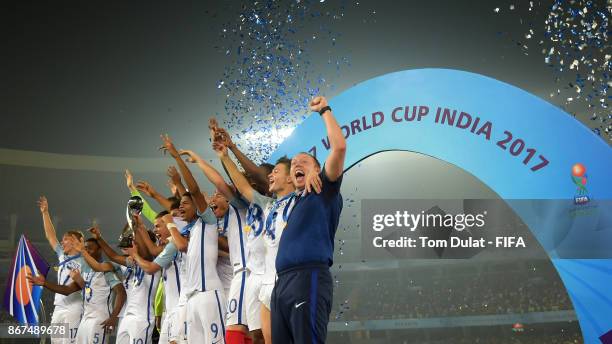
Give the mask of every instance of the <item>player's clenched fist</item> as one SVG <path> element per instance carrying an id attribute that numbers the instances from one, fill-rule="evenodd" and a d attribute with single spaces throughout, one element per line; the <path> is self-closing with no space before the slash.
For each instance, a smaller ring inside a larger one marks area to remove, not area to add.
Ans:
<path id="1" fill-rule="evenodd" d="M 329 105 L 326 98 L 322 96 L 317 96 L 311 100 L 310 104 L 309 104 L 311 111 L 316 112 L 320 112 L 320 110 Z"/>
<path id="2" fill-rule="evenodd" d="M 70 270 L 69 274 L 72 279 L 76 281 L 76 280 L 80 278 L 82 279 L 82 277 L 80 273 L 79 269 L 72 269 L 74 270 Z"/>
<path id="3" fill-rule="evenodd" d="M 41 212 L 42 213 L 48 212 L 48 202 L 45 196 L 40 196 L 39 199 L 39 201 L 37 202 Z"/>
<path id="4" fill-rule="evenodd" d="M 95 226 L 91 228 L 90 227 L 89 231 L 94 239 L 99 240 L 101 237 L 101 233 L 98 227 L 96 226 Z"/>
<path id="5" fill-rule="evenodd" d="M 226 146 L 222 144 L 217 142 L 213 142 L 213 146 L 212 144 L 213 149 L 215 152 L 220 158 L 228 156 L 227 146 L 226 148 Z"/>
<path id="6" fill-rule="evenodd" d="M 167 214 L 163 216 L 162 219 L 165 224 L 174 223 L 174 220 L 171 214 Z"/>
<path id="7" fill-rule="evenodd" d="M 111 315 L 111 316 L 101 323 L 100 325 L 102 325 L 107 333 L 109 333 L 113 331 L 113 328 L 116 328 L 118 323 L 118 317 L 114 316 Z"/>
<path id="8" fill-rule="evenodd" d="M 41 275 L 37 275 L 27 274 L 26 277 L 27 280 L 33 284 L 41 286 L 44 286 L 45 282 L 45 277 Z"/>

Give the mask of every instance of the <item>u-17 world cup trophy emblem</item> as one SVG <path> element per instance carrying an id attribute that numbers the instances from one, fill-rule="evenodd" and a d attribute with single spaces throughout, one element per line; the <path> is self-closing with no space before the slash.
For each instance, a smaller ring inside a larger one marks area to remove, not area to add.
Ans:
<path id="1" fill-rule="evenodd" d="M 135 224 L 135 217 L 139 215 L 142 211 L 143 207 L 143 199 L 139 196 L 133 196 L 127 201 L 126 213 L 127 223 L 128 225 L 120 236 L 119 239 L 119 247 L 124 248 L 131 247 L 134 236 Z"/>

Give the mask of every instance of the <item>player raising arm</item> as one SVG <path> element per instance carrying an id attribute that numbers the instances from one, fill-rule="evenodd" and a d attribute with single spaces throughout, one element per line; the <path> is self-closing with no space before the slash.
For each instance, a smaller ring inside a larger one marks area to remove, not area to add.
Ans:
<path id="1" fill-rule="evenodd" d="M 187 322 L 189 326 L 187 334 L 189 343 L 198 343 L 225 342 L 225 325 L 224 321 L 225 309 L 223 287 L 216 270 L 218 255 L 218 234 L 215 216 L 207 206 L 206 200 L 185 163 L 181 158 L 168 135 L 163 135 L 162 139 L 164 143 L 162 148 L 174 158 L 189 191 L 182 195 L 180 209 L 183 219 L 187 224 L 181 232 L 189 233 L 189 242 L 187 246 L 185 259 L 186 279 L 183 287 L 187 300 Z"/>
<path id="2" fill-rule="evenodd" d="M 48 289 L 64 294 L 82 290 L 82 296 L 84 311 L 76 336 L 76 344 L 82 344 L 97 343 L 106 344 L 107 333 L 117 326 L 118 315 L 126 299 L 126 291 L 113 272 L 95 272 L 86 264 L 82 264 L 82 276 L 76 269 L 71 272 L 72 283 L 66 286 L 62 286 L 46 281 L 43 276 L 30 276 L 29 278 L 33 283 L 44 286 Z M 100 248 L 95 239 L 91 238 L 85 242 L 84 249 L 82 243 L 77 246 L 78 251 L 86 252 L 91 257 L 98 261 L 102 261 L 102 256 Z M 110 312 L 108 301 L 112 291 L 116 296 L 113 311 Z"/>
<path id="3" fill-rule="evenodd" d="M 98 343 L 103 344 L 107 342 L 108 335 L 107 334 L 117 327 L 119 319 L 118 316 L 127 298 L 125 288 L 112 270 L 112 264 L 103 261 L 102 250 L 96 239 L 90 238 L 85 241 L 85 246 L 79 244 L 78 249 L 82 253 L 84 258 L 90 258 L 94 260 L 98 263 L 110 266 L 111 270 L 104 272 L 98 272 L 92 269 L 88 264 L 84 264 L 82 270 L 84 311 L 77 335 L 77 344 Z M 115 293 L 115 298 L 114 305 L 111 313 L 108 302 L 112 291 Z"/>
<path id="4" fill-rule="evenodd" d="M 179 154 L 186 157 L 186 159 L 188 162 L 197 164 L 207 178 L 219 192 L 221 192 L 228 200 L 232 200 L 236 196 L 234 191 L 231 186 L 227 184 L 221 175 L 217 170 L 198 155 L 198 154 L 191 150 L 180 150 Z"/>
<path id="5" fill-rule="evenodd" d="M 125 266 L 130 266 L 134 264 L 129 260 L 129 256 L 123 255 L 118 254 L 106 241 L 102 236 L 98 226 L 88 229 L 93 238 L 96 239 L 100 247 L 104 253 L 109 259 L 113 263 L 107 262 L 99 262 L 85 252 L 83 252 L 83 258 L 91 268 L 95 271 L 101 272 L 105 272 L 114 271 L 115 269 L 112 263 Z"/>
<path id="6" fill-rule="evenodd" d="M 133 183 L 133 177 L 130 171 L 126 169 L 125 172 L 126 184 L 132 196 L 140 196 L 143 201 L 143 206 L 142 213 L 146 219 L 153 223 L 156 213 L 152 208 L 148 202 L 142 196 L 138 190 Z"/>
<path id="7" fill-rule="evenodd" d="M 205 198 L 191 172 L 181 157 L 178 151 L 174 145 L 170 137 L 166 134 L 161 136 L 163 143 L 161 148 L 164 152 L 168 152 L 176 162 L 183 178 L 185 180 L 186 188 L 194 201 L 196 208 L 200 214 L 204 213 L 207 207 L 207 203 Z"/>
<path id="8" fill-rule="evenodd" d="M 127 301 L 124 313 L 117 332 L 117 344 L 147 343 L 151 341 L 152 331 L 154 324 L 154 298 L 161 277 L 159 272 L 151 274 L 147 274 L 139 265 L 135 264 L 131 257 L 118 254 L 103 238 L 98 228 L 93 227 L 90 231 L 95 239 L 96 238 L 102 249 L 109 259 L 113 262 L 127 267 L 125 286 L 127 293 Z M 139 235 L 135 235 L 133 240 L 141 246 L 139 252 L 143 257 L 151 258 L 140 241 Z M 144 226 L 139 216 L 134 216 L 134 222 L 136 227 Z M 108 265 L 104 264 L 99 266 L 93 264 L 92 269 L 108 269 Z"/>
<path id="9" fill-rule="evenodd" d="M 294 187 L 289 173 L 290 167 L 290 160 L 283 158 L 279 159 L 268 177 L 269 193 L 275 195 L 276 199 L 266 197 L 254 189 L 240 172 L 234 162 L 230 159 L 226 148 L 217 142 L 213 144 L 216 151 L 238 189 L 250 203 L 247 227 L 244 227 L 248 234 L 247 245 L 249 252 L 247 267 L 250 272 L 246 288 L 247 314 L 260 314 L 259 318 L 252 321 L 262 330 L 266 343 L 271 342 L 270 301 L 276 275 L 274 263 L 279 241 L 281 237 L 295 200 Z"/>
<path id="10" fill-rule="evenodd" d="M 140 256 L 136 245 L 128 250 L 129 254 L 146 273 L 152 274 L 161 270 L 164 281 L 164 303 L 167 308 L 164 314 L 161 322 L 159 343 L 168 343 L 172 333 L 172 328 L 184 328 L 183 322 L 178 323 L 177 319 L 178 305 L 184 301 L 180 299 L 181 287 L 185 280 L 183 264 L 183 260 L 184 254 L 178 250 L 172 240 L 168 241 L 171 235 L 167 225 L 166 220 L 171 221 L 172 217 L 165 211 L 158 214 L 155 220 L 155 230 L 160 239 L 163 244 L 163 249 L 159 255 L 152 261 L 147 260 Z"/>
<path id="11" fill-rule="evenodd" d="M 248 247 L 246 247 L 246 235 L 243 230 L 246 219 L 246 208 L 243 201 L 238 201 L 233 188 L 226 183 L 221 174 L 194 152 L 182 149 L 179 154 L 187 156 L 187 161 L 197 163 L 207 178 L 217 189 L 211 198 L 209 204 L 217 220 L 217 227 L 221 232 L 219 237 L 220 251 L 225 250 L 229 251 L 229 258 L 221 256 L 218 260 L 217 272 L 222 280 L 227 297 L 228 311 L 226 318 L 226 344 L 243 344 L 248 337 L 249 332 L 246 308 L 244 304 L 244 287 L 248 274 L 246 267 L 246 262 L 248 254 Z"/>
<path id="12" fill-rule="evenodd" d="M 80 270 L 82 261 L 81 256 L 74 247 L 83 239 L 82 233 L 78 231 L 69 231 L 64 233 L 60 244 L 58 241 L 55 228 L 50 216 L 48 206 L 48 202 L 45 196 L 39 198 L 38 205 L 42 216 L 45 235 L 48 241 L 58 258 L 58 263 L 56 267 L 58 284 L 64 287 L 70 285 L 73 281 L 70 276 L 70 272 L 74 270 Z M 53 323 L 68 323 L 70 334 L 69 338 L 52 338 L 52 344 L 66 344 L 75 343 L 77 330 L 79 326 L 83 308 L 81 299 L 78 294 L 70 293 L 65 294 L 61 292 L 56 292 L 54 303 L 54 309 L 51 321 Z"/>
<path id="13" fill-rule="evenodd" d="M 175 166 L 169 166 L 167 170 L 167 174 L 170 179 L 169 178 L 168 184 L 172 190 L 173 196 L 178 198 L 182 195 L 187 192 L 187 191 L 182 182 L 181 176 L 180 175 L 177 170 Z"/>
<path id="14" fill-rule="evenodd" d="M 209 122 L 209 128 L 211 132 L 212 141 L 225 145 L 234 155 L 249 177 L 252 187 L 262 194 L 267 194 L 269 186 L 268 183 L 268 175 L 272 172 L 273 166 L 269 164 L 265 163 L 258 166 L 243 153 L 232 140 L 228 132 L 223 128 L 219 128 L 215 118 L 211 118 Z"/>
<path id="15" fill-rule="evenodd" d="M 148 196 L 156 200 L 158 204 L 159 204 L 166 210 L 170 210 L 171 205 L 172 203 L 171 199 L 165 197 L 161 194 L 146 181 L 139 181 L 136 185 L 136 189 L 143 192 Z M 134 195 L 134 193 L 131 194 Z"/>

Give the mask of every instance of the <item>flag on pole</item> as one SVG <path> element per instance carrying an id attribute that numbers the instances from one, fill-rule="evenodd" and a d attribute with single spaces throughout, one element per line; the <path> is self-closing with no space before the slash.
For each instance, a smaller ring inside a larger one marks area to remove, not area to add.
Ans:
<path id="1" fill-rule="evenodd" d="M 40 301 L 43 287 L 34 285 L 25 278 L 29 274 L 46 276 L 49 269 L 49 266 L 23 234 L 20 239 L 14 258 L 13 263 L 10 269 L 4 296 L 4 307 L 20 324 L 38 324 L 39 320 Z"/>

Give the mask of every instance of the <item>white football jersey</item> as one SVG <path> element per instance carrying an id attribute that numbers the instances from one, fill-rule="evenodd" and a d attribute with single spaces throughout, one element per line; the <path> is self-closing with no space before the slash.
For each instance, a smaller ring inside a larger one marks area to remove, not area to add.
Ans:
<path id="1" fill-rule="evenodd" d="M 85 284 L 82 291 L 83 303 L 83 314 L 82 319 L 93 318 L 99 318 L 108 317 L 112 311 L 111 296 L 112 288 L 121 283 L 116 277 L 114 272 L 97 272 L 92 270 L 89 265 L 85 262 L 82 266 L 81 274 Z"/>
<path id="2" fill-rule="evenodd" d="M 240 209 L 234 205 L 230 204 L 226 213 L 222 219 L 217 219 L 217 228 L 221 231 L 220 236 L 226 236 L 228 241 L 232 272 L 235 272 L 246 268 L 246 261 L 248 254 L 248 248 L 246 244 L 246 236 L 243 230 L 246 220 L 246 209 Z"/>
<path id="3" fill-rule="evenodd" d="M 132 268 L 113 262 L 111 262 L 114 268 L 113 272 L 119 279 L 121 283 L 123 283 L 126 294 L 128 290 L 129 282 L 125 282 L 131 277 Z M 124 316 L 127 303 L 128 302 L 124 302 L 123 306 L 118 316 L 120 319 Z M 111 304 L 114 304 L 116 295 L 113 293 L 111 296 Z"/>
<path id="4" fill-rule="evenodd" d="M 211 209 L 208 209 L 192 223 L 186 226 L 182 231 L 189 231 L 189 243 L 185 257 L 186 275 L 184 290 L 188 297 L 196 292 L 200 292 L 216 290 L 224 290 L 216 270 L 218 253 L 218 231 L 216 225 L 216 219 Z"/>
<path id="5" fill-rule="evenodd" d="M 70 285 L 73 281 L 70 277 L 70 272 L 73 270 L 81 270 L 81 266 L 85 263 L 80 254 L 72 256 L 64 254 L 62 246 L 57 243 L 55 250 L 57 257 L 58 255 L 57 276 L 57 284 L 62 285 Z M 55 294 L 54 304 L 56 308 L 61 308 L 82 311 L 82 299 L 78 293 L 74 293 L 65 296 L 59 293 Z"/>
<path id="6" fill-rule="evenodd" d="M 263 275 L 265 271 L 265 245 L 263 241 L 264 219 L 264 210 L 259 204 L 251 203 L 247 212 L 247 224 L 243 229 L 246 235 L 247 241 L 246 245 L 247 249 L 247 268 L 252 274 Z"/>
<path id="7" fill-rule="evenodd" d="M 184 254 L 178 250 L 173 242 L 169 242 L 164 248 L 162 252 L 152 261 L 162 267 L 162 277 L 164 281 L 165 304 L 170 308 L 178 303 L 179 298 L 181 291 L 181 287 L 185 277 L 184 274 Z"/>
<path id="8" fill-rule="evenodd" d="M 291 193 L 277 200 L 254 192 L 253 195 L 253 202 L 250 204 L 247 216 L 247 225 L 249 253 L 247 265 L 249 269 L 252 273 L 264 275 L 262 281 L 265 284 L 274 284 L 276 276 L 275 261 L 281 236 L 291 211 L 295 203 L 295 194 Z"/>
<path id="9" fill-rule="evenodd" d="M 132 315 L 142 318 L 140 319 L 152 320 L 154 317 L 154 301 L 158 286 L 161 273 L 160 271 L 153 274 L 146 274 L 138 265 L 134 265 L 131 269 L 128 269 L 128 274 L 124 282 L 124 287 L 126 287 L 127 299 L 127 303 L 125 309 L 124 316 Z"/>
<path id="10" fill-rule="evenodd" d="M 219 256 L 217 262 L 217 273 L 225 291 L 225 297 L 228 294 L 232 281 L 234 275 L 229 257 L 223 256 Z"/>
<path id="11" fill-rule="evenodd" d="M 292 193 L 267 205 L 264 211 L 265 217 L 265 222 L 263 234 L 263 239 L 265 246 L 265 271 L 262 282 L 264 284 L 274 284 L 276 279 L 276 268 L 275 264 L 279 243 L 290 213 L 295 203 L 295 195 Z"/>

